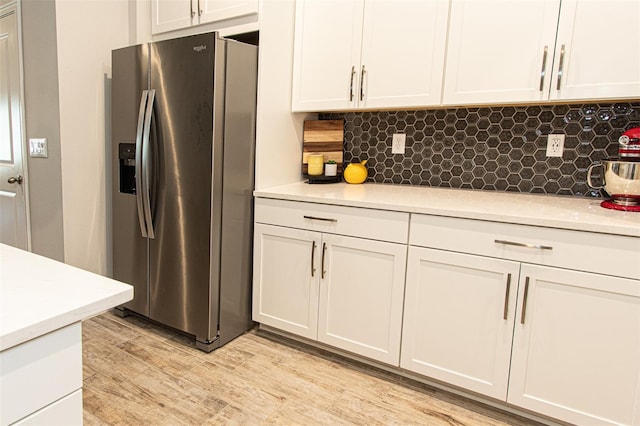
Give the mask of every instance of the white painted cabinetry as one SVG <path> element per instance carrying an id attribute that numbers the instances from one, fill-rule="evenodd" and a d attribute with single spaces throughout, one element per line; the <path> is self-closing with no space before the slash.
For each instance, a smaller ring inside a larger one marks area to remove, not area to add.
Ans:
<path id="1" fill-rule="evenodd" d="M 633 0 L 545 0 L 539 1 L 451 0 L 451 9 L 443 97 L 443 104 L 453 105 L 521 102 L 537 102 L 551 100 L 605 99 L 636 98 L 640 95 L 640 40 L 635 23 L 640 15 L 640 2 Z"/>
<path id="2" fill-rule="evenodd" d="M 550 100 L 615 99 L 640 98 L 640 35 L 638 27 L 640 16 L 640 0 L 562 0 L 553 68 L 553 81 L 550 94 Z"/>
<path id="3" fill-rule="evenodd" d="M 414 107 L 440 104 L 448 10 L 448 0 L 421 2 L 406 0 L 391 1 L 387 0 L 298 0 L 296 4 L 296 18 L 292 106 L 292 111 L 312 111 Z"/>
<path id="4" fill-rule="evenodd" d="M 640 245 L 638 238 L 529 226 L 413 214 L 411 222 L 410 246 L 407 276 L 401 367 L 418 373 L 505 401 L 511 404 L 565 421 L 578 424 L 637 424 L 640 418 L 640 269 L 637 264 Z"/>
<path id="5" fill-rule="evenodd" d="M 576 424 L 621 425 L 636 425 L 640 423 L 640 281 L 523 263 L 521 270 L 509 388 L 508 402 L 512 404 Z"/>
<path id="6" fill-rule="evenodd" d="M 80 321 L 60 329 L 0 352 L 0 364 L 2 368 L 0 372 L 0 424 L 4 425 L 16 423 L 21 424 L 51 424 L 82 425 L 82 353 L 81 344 L 82 334 Z"/>
<path id="7" fill-rule="evenodd" d="M 157 34 L 170 31 L 182 29 L 197 25 L 221 21 L 258 13 L 258 0 L 151 0 L 151 14 L 152 34 Z"/>
<path id="8" fill-rule="evenodd" d="M 265 199 L 257 199 L 255 211 L 253 320 L 261 323 L 379 361 L 398 366 L 399 360 L 408 222 L 408 214 L 364 209 Z"/>
<path id="9" fill-rule="evenodd" d="M 517 262 L 412 246 L 409 250 L 402 347 L 401 367 L 433 378 L 502 400 L 506 400 L 519 270 Z"/>
<path id="10" fill-rule="evenodd" d="M 547 100 L 551 81 L 551 73 L 560 0 L 526 1 L 474 0 L 452 0 L 443 95 L 443 104 L 462 104 L 540 101 Z"/>

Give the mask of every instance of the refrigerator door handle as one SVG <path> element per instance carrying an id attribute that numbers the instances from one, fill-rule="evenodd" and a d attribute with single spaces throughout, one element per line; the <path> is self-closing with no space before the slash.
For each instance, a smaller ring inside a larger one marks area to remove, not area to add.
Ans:
<path id="1" fill-rule="evenodd" d="M 142 236 L 143 237 L 147 237 L 147 229 L 144 216 L 143 207 L 143 201 L 142 197 L 143 191 L 143 183 L 142 178 L 143 172 L 142 159 L 143 129 L 146 106 L 147 106 L 148 90 L 143 90 L 141 97 L 139 111 L 135 144 L 136 148 L 135 157 L 135 189 L 138 219 Z"/>
<path id="2" fill-rule="evenodd" d="M 148 95 L 148 99 L 146 105 L 146 110 L 144 122 L 142 153 L 142 171 L 143 189 L 142 196 L 144 212 L 148 238 L 153 239 L 155 238 L 153 223 L 151 212 L 149 175 L 150 163 L 150 135 L 151 123 L 155 97 L 155 89 L 150 89 Z"/>

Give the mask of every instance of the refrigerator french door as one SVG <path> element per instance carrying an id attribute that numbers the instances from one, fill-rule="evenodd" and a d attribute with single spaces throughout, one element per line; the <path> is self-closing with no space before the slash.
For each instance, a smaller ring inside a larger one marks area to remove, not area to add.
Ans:
<path id="1" fill-rule="evenodd" d="M 225 343 L 251 327 L 250 311 L 252 208 L 257 62 L 257 47 L 219 38 L 214 32 L 199 35 L 129 47 L 112 51 L 112 74 L 113 197 L 112 201 L 113 239 L 113 277 L 134 285 L 134 299 L 120 308 L 126 313 L 132 311 L 167 326 L 194 336 L 198 347 L 208 351 Z"/>

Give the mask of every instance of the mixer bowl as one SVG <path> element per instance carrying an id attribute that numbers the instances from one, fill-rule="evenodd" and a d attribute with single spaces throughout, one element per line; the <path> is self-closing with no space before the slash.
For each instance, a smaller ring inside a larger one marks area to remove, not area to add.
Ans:
<path id="1" fill-rule="evenodd" d="M 640 162 L 613 160 L 604 160 L 600 163 L 597 163 L 590 166 L 587 173 L 587 182 L 590 187 L 596 189 L 604 189 L 612 198 L 614 203 L 625 205 L 636 205 L 640 204 Z M 597 167 L 603 167 L 602 180 L 602 186 L 595 186 L 592 181 L 592 172 Z"/>

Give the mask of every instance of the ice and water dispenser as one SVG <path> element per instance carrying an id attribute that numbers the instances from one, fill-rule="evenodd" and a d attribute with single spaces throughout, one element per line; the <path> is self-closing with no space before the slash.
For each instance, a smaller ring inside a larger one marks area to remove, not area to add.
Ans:
<path id="1" fill-rule="evenodd" d="M 135 143 L 119 143 L 119 179 L 120 185 L 119 189 L 121 193 L 135 194 L 135 147 Z"/>

